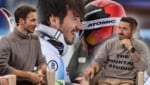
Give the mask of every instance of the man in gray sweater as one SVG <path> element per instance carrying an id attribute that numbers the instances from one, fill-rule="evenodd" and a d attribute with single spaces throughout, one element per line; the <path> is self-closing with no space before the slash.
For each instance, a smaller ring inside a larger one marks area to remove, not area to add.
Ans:
<path id="1" fill-rule="evenodd" d="M 130 17 L 123 17 L 119 25 L 118 33 L 119 37 L 111 39 L 105 42 L 100 48 L 94 59 L 92 64 L 86 69 L 84 75 L 87 80 L 93 77 L 95 73 L 99 72 L 97 71 L 102 71 L 102 75 L 100 79 L 99 80 L 99 84 L 102 85 L 133 85 L 135 84 L 135 80 L 137 73 L 137 72 L 141 71 L 143 72 L 147 67 L 147 63 L 148 63 L 147 59 L 148 55 L 148 50 L 143 42 L 134 38 L 133 39 L 133 34 L 135 33 L 137 25 L 137 21 L 134 18 Z M 101 68 L 104 67 L 104 69 Z"/>
<path id="2" fill-rule="evenodd" d="M 7 35 L 3 37 L 0 41 L 0 75 L 13 74 L 17 76 L 17 85 L 31 85 L 40 84 L 43 79 L 44 75 L 46 71 L 46 64 L 45 59 L 42 55 L 40 44 L 39 40 L 37 36 L 33 35 L 34 30 L 36 26 L 37 15 L 36 14 L 36 10 L 30 6 L 26 5 L 25 5 L 18 7 L 15 11 L 14 16 L 15 14 L 15 20 L 17 24 L 17 25 L 14 30 L 14 31 Z M 35 72 L 33 72 L 35 66 L 37 66 L 37 71 Z"/>

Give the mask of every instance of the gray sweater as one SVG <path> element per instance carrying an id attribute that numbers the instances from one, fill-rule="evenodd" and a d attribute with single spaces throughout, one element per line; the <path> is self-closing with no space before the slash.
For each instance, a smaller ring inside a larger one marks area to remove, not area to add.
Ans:
<path id="1" fill-rule="evenodd" d="M 45 60 L 43 56 L 42 55 L 41 49 L 40 47 L 40 43 L 38 37 L 32 34 L 28 35 L 24 35 L 21 33 L 20 33 L 16 28 L 13 32 L 4 37 L 0 40 L 0 75 L 10 74 L 13 69 L 14 68 L 19 70 L 28 71 L 33 71 L 34 67 L 39 65 L 46 62 L 45 61 Z"/>
<path id="2" fill-rule="evenodd" d="M 140 56 L 140 61 L 136 62 L 131 58 L 131 56 L 134 57 L 131 53 L 132 52 L 126 49 L 128 48 L 126 48 L 121 45 L 120 46 L 120 41 L 118 38 L 115 38 L 111 39 L 107 41 L 100 48 L 94 60 L 94 61 L 99 63 L 100 65 L 106 67 L 102 70 L 103 76 L 104 77 L 116 78 L 123 79 L 131 79 L 133 80 L 137 74 L 138 71 L 144 71 L 147 67 L 148 60 L 147 62 L 148 54 L 148 50 L 146 46 L 142 41 L 134 39 L 131 40 L 131 42 L 133 46 L 136 50 L 136 54 L 137 54 L 139 58 Z"/>

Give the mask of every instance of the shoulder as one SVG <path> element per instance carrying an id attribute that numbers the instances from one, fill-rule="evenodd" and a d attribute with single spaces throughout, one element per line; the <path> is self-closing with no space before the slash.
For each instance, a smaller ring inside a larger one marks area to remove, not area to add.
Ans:
<path id="1" fill-rule="evenodd" d="M 31 34 L 32 39 L 39 40 L 39 38 L 37 34 Z"/>
<path id="2" fill-rule="evenodd" d="M 59 56 L 59 52 L 58 51 L 52 44 L 41 38 L 39 38 L 40 40 L 41 48 L 44 55 L 48 57 L 51 56 L 49 57 Z"/>
<path id="3" fill-rule="evenodd" d="M 140 50 L 147 50 L 148 52 L 149 49 L 146 43 L 143 41 L 139 39 L 134 39 L 134 47 Z"/>
<path id="4" fill-rule="evenodd" d="M 10 46 L 12 42 L 12 38 L 7 35 L 5 36 L 3 36 L 0 40 L 0 49 L 5 49 L 10 48 Z"/>
<path id="5" fill-rule="evenodd" d="M 10 33 L 9 33 L 1 38 L 0 41 L 3 42 L 8 42 L 12 41 L 12 40 L 14 36 L 12 32 Z"/>
<path id="6" fill-rule="evenodd" d="M 147 47 L 146 43 L 143 41 L 139 39 L 134 39 L 134 42 L 136 46 L 142 46 Z"/>

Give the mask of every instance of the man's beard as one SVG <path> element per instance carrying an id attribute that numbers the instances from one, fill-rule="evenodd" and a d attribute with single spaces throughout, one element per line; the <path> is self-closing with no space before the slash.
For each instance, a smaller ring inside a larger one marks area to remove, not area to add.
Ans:
<path id="1" fill-rule="evenodd" d="M 32 33 L 34 32 L 28 29 L 24 28 L 24 30 L 25 30 L 27 34 Z"/>
<path id="2" fill-rule="evenodd" d="M 123 35 L 125 34 L 120 33 L 119 36 L 119 38 L 120 40 L 125 39 L 131 39 L 131 37 L 127 36 Z"/>

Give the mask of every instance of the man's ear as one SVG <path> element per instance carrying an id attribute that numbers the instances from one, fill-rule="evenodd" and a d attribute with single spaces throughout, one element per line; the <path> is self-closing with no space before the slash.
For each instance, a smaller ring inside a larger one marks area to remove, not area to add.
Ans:
<path id="1" fill-rule="evenodd" d="M 60 28 L 60 21 L 58 17 L 52 15 L 52 16 L 49 17 L 49 21 L 48 21 L 51 27 L 58 29 Z"/>
<path id="2" fill-rule="evenodd" d="M 21 19 L 20 17 L 19 21 L 18 25 L 19 24 L 23 25 L 25 21 L 22 17 Z"/>
<path id="3" fill-rule="evenodd" d="M 132 34 L 135 34 L 136 30 L 136 28 L 132 29 Z"/>

